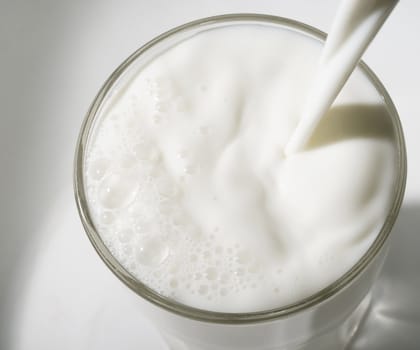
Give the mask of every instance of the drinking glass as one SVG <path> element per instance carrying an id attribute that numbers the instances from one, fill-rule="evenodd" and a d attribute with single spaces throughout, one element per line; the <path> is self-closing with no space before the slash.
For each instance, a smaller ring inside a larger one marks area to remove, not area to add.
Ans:
<path id="1" fill-rule="evenodd" d="M 363 62 L 359 63 L 358 68 L 382 98 L 382 102 L 392 121 L 397 153 L 395 164 L 396 174 L 392 205 L 379 233 L 369 248 L 353 267 L 338 279 L 320 291 L 295 303 L 264 311 L 241 313 L 214 312 L 195 308 L 179 303 L 156 292 L 130 274 L 113 256 L 105 245 L 96 229 L 91 217 L 87 203 L 84 179 L 86 149 L 97 122 L 111 97 L 121 89 L 140 70 L 165 50 L 201 32 L 217 28 L 251 24 L 289 30 L 321 43 L 325 40 L 326 35 L 315 28 L 289 19 L 266 15 L 246 14 L 232 14 L 201 19 L 178 27 L 157 37 L 132 54 L 111 75 L 100 90 L 93 102 L 83 123 L 76 150 L 74 184 L 76 200 L 81 219 L 88 237 L 99 255 L 113 273 L 139 296 L 139 305 L 147 317 L 152 320 L 172 350 L 228 350 L 239 349 L 243 350 L 304 349 L 337 349 L 345 347 L 356 333 L 369 307 L 371 288 L 380 271 L 388 250 L 388 238 L 401 205 L 405 187 L 406 173 L 406 157 L 403 133 L 397 112 L 387 92 L 376 76 Z"/>

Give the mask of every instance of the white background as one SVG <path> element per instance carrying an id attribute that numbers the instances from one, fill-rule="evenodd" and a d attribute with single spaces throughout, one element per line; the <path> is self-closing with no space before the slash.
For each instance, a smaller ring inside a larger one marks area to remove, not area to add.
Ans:
<path id="1" fill-rule="evenodd" d="M 267 13 L 292 18 L 328 31 L 338 0 L 219 0 L 53 1 L 26 1 L 0 0 L 0 304 L 0 350 L 133 349 L 164 350 L 164 344 L 136 307 L 137 297 L 123 286 L 107 269 L 96 255 L 83 231 L 77 215 L 72 193 L 72 160 L 77 136 L 83 117 L 100 86 L 119 63 L 136 49 L 158 34 L 182 23 L 202 17 L 224 13 L 243 12 Z M 420 167 L 420 87 L 420 38 L 420 0 L 402 0 L 363 58 L 380 78 L 389 92 L 400 114 L 406 137 L 409 167 L 406 197 L 392 237 L 390 256 L 375 290 L 375 301 L 372 312 L 352 349 L 413 350 L 420 347 Z"/>

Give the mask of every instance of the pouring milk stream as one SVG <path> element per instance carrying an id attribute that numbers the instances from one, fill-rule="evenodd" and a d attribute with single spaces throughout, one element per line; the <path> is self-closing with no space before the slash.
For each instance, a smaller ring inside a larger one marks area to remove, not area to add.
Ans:
<path id="1" fill-rule="evenodd" d="M 301 119 L 285 149 L 285 153 L 289 155 L 301 150 L 305 145 L 321 119 L 326 113 L 335 99 L 368 46 L 390 14 L 399 0 L 342 0 L 321 56 L 317 74 L 312 87 L 307 97 Z"/>

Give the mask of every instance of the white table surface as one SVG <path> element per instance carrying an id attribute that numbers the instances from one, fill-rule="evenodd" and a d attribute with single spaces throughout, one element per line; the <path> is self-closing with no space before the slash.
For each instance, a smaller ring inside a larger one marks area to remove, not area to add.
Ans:
<path id="1" fill-rule="evenodd" d="M 96 255 L 82 229 L 74 202 L 72 188 L 72 163 L 75 144 L 81 122 L 90 103 L 103 82 L 124 58 L 159 33 L 190 20 L 223 13 L 244 12 L 266 13 L 295 19 L 328 31 L 338 2 L 331 0 L 166 0 L 104 1 L 0 0 L 0 287 L 0 350 L 51 350 L 166 349 L 162 341 L 136 306 L 137 296 L 126 289 L 108 270 Z M 410 350 L 420 348 L 420 119 L 419 111 L 420 95 L 420 0 L 402 0 L 363 58 L 380 78 L 389 92 L 400 114 L 406 137 L 409 167 L 406 197 L 392 237 L 390 255 L 375 291 L 376 302 L 368 319 L 352 349 Z"/>

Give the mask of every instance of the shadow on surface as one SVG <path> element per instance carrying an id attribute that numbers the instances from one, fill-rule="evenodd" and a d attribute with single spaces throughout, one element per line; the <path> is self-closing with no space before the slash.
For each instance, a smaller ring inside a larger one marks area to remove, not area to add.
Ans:
<path id="1" fill-rule="evenodd" d="M 408 203 L 402 207 L 390 239 L 390 250 L 381 275 L 373 291 L 373 301 L 370 313 L 363 328 L 351 349 L 356 350 L 374 349 L 389 350 L 401 349 L 406 350 L 419 350 L 418 337 L 420 326 L 420 203 Z"/>
<path id="2" fill-rule="evenodd" d="M 387 112 L 383 105 L 367 104 L 352 104 L 348 105 L 344 105 L 331 108 L 324 118 L 321 121 L 315 130 L 313 135 L 309 141 L 306 150 L 313 149 L 349 139 L 360 138 L 392 138 L 393 134 L 393 127 L 392 123 L 387 116 Z"/>
<path id="3" fill-rule="evenodd" d="M 42 229 L 49 211 L 62 188 L 71 184 L 71 170 L 75 133 L 70 125 L 78 121 L 75 104 L 75 95 L 71 88 L 69 76 L 74 70 L 73 55 L 67 61 L 66 54 L 74 34 L 74 23 L 69 15 L 72 8 L 71 4 L 50 2 L 42 5 L 34 2 L 6 2 L 0 12 L 1 24 L 9 30 L 0 31 L 0 41 L 2 45 L 2 63 L 0 70 L 1 81 L 0 86 L 0 101 L 2 108 L 0 119 L 0 158 L 2 166 L 0 177 L 0 321 L 0 350 L 13 350 L 16 318 L 22 306 L 27 280 L 30 276 L 38 249 L 39 237 L 43 235 Z M 73 103 L 62 104 L 64 94 Z"/>

